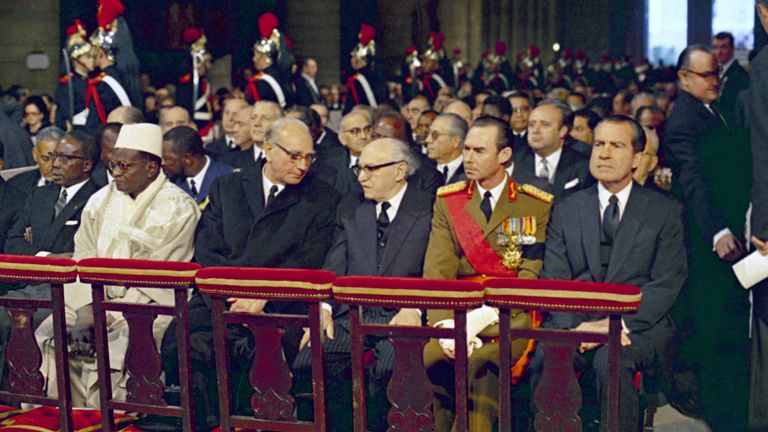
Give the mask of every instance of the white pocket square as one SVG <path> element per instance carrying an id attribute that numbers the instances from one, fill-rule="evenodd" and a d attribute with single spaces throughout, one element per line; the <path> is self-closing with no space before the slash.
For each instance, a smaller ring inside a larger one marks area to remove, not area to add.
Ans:
<path id="1" fill-rule="evenodd" d="M 564 189 L 566 190 L 574 187 L 578 185 L 579 184 L 579 180 L 578 178 L 574 178 L 574 179 L 568 182 L 564 185 Z"/>
<path id="2" fill-rule="evenodd" d="M 79 224 L 79 221 L 77 220 L 68 220 L 70 221 L 66 221 L 64 225 L 67 226 L 75 226 Z"/>

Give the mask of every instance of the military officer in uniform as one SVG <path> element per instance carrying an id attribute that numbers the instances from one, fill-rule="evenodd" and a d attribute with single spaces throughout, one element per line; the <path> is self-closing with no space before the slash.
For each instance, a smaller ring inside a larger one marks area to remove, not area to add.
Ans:
<path id="1" fill-rule="evenodd" d="M 443 48 L 443 44 L 445 37 L 443 33 L 437 32 L 430 32 L 429 45 L 422 58 L 422 67 L 421 84 L 422 94 L 426 95 L 431 106 L 437 97 L 440 89 L 449 86 L 448 81 L 440 74 L 444 73 L 440 69 L 441 63 L 445 58 L 445 52 Z"/>
<path id="2" fill-rule="evenodd" d="M 283 41 L 282 36 L 278 29 L 279 22 L 273 13 L 267 12 L 259 17 L 258 24 L 261 39 L 254 44 L 253 64 L 258 72 L 251 77 L 246 87 L 246 100 L 251 104 L 261 100 L 269 100 L 277 103 L 283 108 L 289 105 L 290 94 L 288 87 L 284 82 L 278 68 L 278 62 Z"/>
<path id="3" fill-rule="evenodd" d="M 507 174 L 505 168 L 512 155 L 509 127 L 500 120 L 486 117 L 477 120 L 466 136 L 463 154 L 465 172 L 469 180 L 444 186 L 438 192 L 424 267 L 424 277 L 445 279 L 503 277 L 537 278 L 542 265 L 546 225 L 549 219 L 552 195 L 527 185 L 517 185 Z M 469 312 L 467 318 L 469 333 L 469 431 L 491 430 L 498 416 L 498 344 L 490 339 L 498 334 L 498 312 L 486 306 Z M 425 348 L 424 359 L 435 394 L 434 405 L 435 431 L 455 430 L 453 371 L 454 347 L 452 340 L 431 340 Z M 528 340 L 515 340 L 512 347 L 513 357 L 518 359 L 513 370 L 524 370 Z M 453 326 L 452 314 L 444 311 L 428 311 L 428 324 L 434 326 Z M 513 327 L 525 328 L 538 324 L 528 314 L 518 311 L 513 318 Z M 483 238 L 481 244 L 471 240 Z"/>
<path id="4" fill-rule="evenodd" d="M 66 47 L 71 63 L 71 73 L 60 77 L 54 97 L 58 108 L 56 112 L 55 125 L 62 129 L 66 129 L 73 113 L 82 112 L 85 108 L 85 97 L 88 73 L 94 68 L 92 52 L 92 47 L 86 39 L 86 30 L 80 20 L 76 19 L 74 23 L 66 29 L 67 40 Z M 70 107 L 69 90 L 70 85 L 72 89 L 72 103 Z"/>
<path id="5" fill-rule="evenodd" d="M 359 34 L 359 41 L 350 54 L 350 63 L 355 72 L 346 80 L 346 96 L 343 113 L 348 114 L 355 105 L 364 105 L 375 107 L 386 99 L 386 89 L 380 76 L 374 69 L 372 63 L 376 53 L 375 38 L 375 28 L 369 24 L 363 23 Z"/>

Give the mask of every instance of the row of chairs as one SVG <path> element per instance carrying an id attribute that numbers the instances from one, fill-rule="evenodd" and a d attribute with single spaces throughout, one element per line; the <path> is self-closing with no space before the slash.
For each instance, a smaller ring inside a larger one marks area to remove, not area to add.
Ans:
<path id="1" fill-rule="evenodd" d="M 216 355 L 221 430 L 240 428 L 282 431 L 327 431 L 327 420 L 320 302 L 331 300 L 350 305 L 354 430 L 366 431 L 364 336 L 385 335 L 392 339 L 396 360 L 387 393 L 391 408 L 387 417 L 391 430 L 406 431 L 432 430 L 432 390 L 423 367 L 422 350 L 429 338 L 453 338 L 456 342 L 456 412 L 459 431 L 467 431 L 467 311 L 486 304 L 500 309 L 500 342 L 518 338 L 538 339 L 546 351 L 543 373 L 534 395 L 536 430 L 580 430 L 580 389 L 571 365 L 579 343 L 585 341 L 609 344 L 608 430 L 618 431 L 620 315 L 637 311 L 640 301 L 640 289 L 634 286 L 567 281 L 491 279 L 484 282 L 351 276 L 342 278 L 321 270 L 216 267 L 202 268 L 194 263 L 104 259 L 87 259 L 77 262 L 67 259 L 0 255 L 0 281 L 30 284 L 51 283 L 51 301 L 0 298 L 0 306 L 7 308 L 13 322 L 6 360 L 9 367 L 9 390 L 0 392 L 0 399 L 59 407 L 61 430 L 73 431 L 63 286 L 78 279 L 92 287 L 102 431 L 116 431 L 114 410 L 181 417 L 184 432 L 195 430 L 191 362 L 189 354 L 188 289 L 194 286 L 213 299 L 214 348 Z M 314 421 L 297 421 L 291 371 L 282 352 L 281 339 L 284 327 L 310 328 Z M 226 328 L 232 324 L 246 324 L 257 345 L 248 377 L 254 393 L 249 403 L 253 413 L 247 416 L 233 414 Z M 511 309 L 608 314 L 611 328 L 607 335 L 543 329 L 514 329 L 509 327 Z M 171 315 L 177 320 L 176 332 L 181 393 L 179 406 L 171 406 L 163 399 L 162 362 L 152 335 L 152 324 L 158 315 Z M 385 307 L 453 310 L 455 318 L 455 328 L 404 327 L 362 323 L 362 307 Z M 130 338 L 125 365 L 129 375 L 126 400 L 113 400 L 105 319 L 108 311 L 122 312 L 129 326 Z M 47 398 L 40 372 L 41 355 L 35 341 L 32 317 L 36 308 L 52 309 L 57 363 L 58 399 Z M 258 315 L 230 312 L 225 305 L 229 296 L 308 303 L 308 315 L 266 314 Z M 175 306 L 130 304 L 105 299 L 105 285 L 174 290 Z M 500 343 L 500 432 L 512 431 L 512 400 L 510 388 L 510 343 Z"/>

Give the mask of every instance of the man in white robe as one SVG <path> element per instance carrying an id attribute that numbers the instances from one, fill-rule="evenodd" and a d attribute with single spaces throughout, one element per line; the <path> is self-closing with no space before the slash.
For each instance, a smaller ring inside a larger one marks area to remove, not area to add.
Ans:
<path id="1" fill-rule="evenodd" d="M 114 181 L 93 195 L 84 208 L 81 225 L 75 236 L 74 259 L 95 258 L 121 258 L 130 259 L 188 261 L 193 257 L 194 232 L 200 216 L 199 208 L 188 195 L 166 178 L 161 169 L 162 139 L 161 129 L 157 125 L 147 124 L 125 125 L 121 130 L 109 165 Z M 76 283 L 65 286 L 66 319 L 69 337 L 71 386 L 74 406 L 99 407 L 98 388 L 94 348 L 93 313 L 90 285 Z M 107 316 L 113 391 L 114 397 L 124 397 L 127 376 L 124 372 L 124 362 L 128 339 L 128 326 L 121 313 L 109 312 Z M 108 300 L 150 304 L 174 305 L 173 292 L 168 290 L 116 287 L 105 287 Z M 52 323 L 50 317 L 37 329 L 36 336 L 43 352 L 42 373 L 46 376 L 48 396 L 56 396 L 54 355 Z M 158 347 L 172 316 L 158 316 L 153 325 L 154 338 Z"/>

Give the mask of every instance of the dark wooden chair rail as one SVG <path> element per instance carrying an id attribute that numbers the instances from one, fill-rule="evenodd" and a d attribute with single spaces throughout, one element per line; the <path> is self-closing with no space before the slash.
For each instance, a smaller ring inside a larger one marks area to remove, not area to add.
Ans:
<path id="1" fill-rule="evenodd" d="M 467 310 L 482 305 L 482 285 L 473 282 L 432 280 L 413 278 L 343 277 L 335 280 L 333 290 L 336 301 L 349 305 L 355 431 L 365 431 L 367 423 L 363 340 L 368 335 L 390 336 L 395 354 L 395 361 L 387 392 L 391 407 L 387 417 L 391 430 L 404 431 L 415 431 L 431 429 L 433 422 L 433 391 L 424 366 L 423 350 L 430 338 L 447 338 L 455 340 L 456 352 L 455 370 L 457 431 L 468 431 L 468 392 L 467 367 L 468 363 L 466 323 Z M 454 328 L 414 327 L 364 324 L 362 320 L 362 307 L 380 307 L 454 309 Z"/>
<path id="2" fill-rule="evenodd" d="M 0 400 L 16 403 L 24 402 L 59 407 L 61 429 L 65 431 L 74 431 L 66 334 L 66 325 L 64 311 L 64 283 L 73 282 L 76 277 L 76 262 L 68 259 L 5 255 L 0 255 L 0 281 L 10 283 L 33 284 L 49 283 L 51 287 L 51 300 L 25 300 L 0 297 L 0 305 L 6 308 L 11 318 L 11 328 L 5 360 L 9 368 L 9 391 L 0 391 Z M 58 398 L 46 397 L 44 377 L 39 370 L 42 363 L 42 354 L 36 341 L 33 317 L 37 309 L 51 309 L 53 318 Z"/>
<path id="3" fill-rule="evenodd" d="M 542 312 L 567 312 L 609 315 L 609 330 L 607 334 L 542 328 L 532 329 L 513 329 L 508 325 L 500 325 L 499 340 L 510 341 L 514 338 L 525 338 L 538 340 L 545 352 L 542 374 L 533 396 L 534 404 L 538 410 L 534 422 L 534 430 L 582 430 L 582 425 L 578 413 L 581 407 L 581 392 L 573 366 L 575 353 L 581 342 L 608 343 L 608 383 L 605 396 L 607 431 L 619 432 L 620 341 L 621 326 L 621 314 L 635 313 L 640 304 L 640 289 L 634 286 L 570 281 L 529 280 L 513 279 L 493 279 L 485 282 L 485 303 L 499 308 L 500 323 L 510 323 L 511 309 L 536 309 Z M 509 343 L 500 343 L 500 405 L 499 432 L 512 432 L 512 402 L 510 383 L 511 347 Z"/>
<path id="4" fill-rule="evenodd" d="M 315 270 L 241 268 L 219 267 L 200 270 L 196 279 L 201 293 L 211 296 L 213 307 L 214 348 L 216 352 L 216 368 L 218 379 L 220 425 L 222 431 L 231 431 L 232 427 L 281 431 L 327 431 L 326 392 L 323 363 L 323 348 L 320 315 L 320 302 L 331 299 L 330 285 L 335 277 L 332 273 Z M 292 373 L 283 353 L 282 341 L 283 327 L 305 327 L 310 329 L 310 342 L 313 389 L 314 422 L 299 421 L 296 416 L 296 403 L 290 392 L 293 381 Z M 227 339 L 227 326 L 231 324 L 244 324 L 251 333 L 256 347 L 250 368 L 249 381 L 254 391 L 250 404 L 253 416 L 237 415 L 232 414 L 230 354 Z M 232 312 L 228 310 L 226 299 L 232 297 L 284 301 L 302 302 L 308 304 L 308 314 L 251 314 Z"/>
<path id="5" fill-rule="evenodd" d="M 78 272 L 82 282 L 91 284 L 96 344 L 96 357 L 99 376 L 99 393 L 102 416 L 102 430 L 110 432 L 116 430 L 114 423 L 114 410 L 120 410 L 169 416 L 181 418 L 183 432 L 195 431 L 194 403 L 192 396 L 192 373 L 189 344 L 188 301 L 189 289 L 194 286 L 194 276 L 199 266 L 192 263 L 160 262 L 108 259 L 87 259 L 78 262 Z M 176 319 L 176 335 L 178 346 L 179 375 L 181 391 L 181 406 L 169 406 L 163 398 L 164 384 L 160 378 L 162 371 L 162 361 L 153 336 L 153 324 L 158 315 L 169 315 Z M 125 362 L 125 368 L 129 376 L 126 385 L 127 394 L 125 400 L 113 400 L 106 316 L 110 312 L 122 312 L 129 329 L 129 339 Z M 105 300 L 105 286 L 138 287 L 173 291 L 174 305 L 139 304 Z"/>

